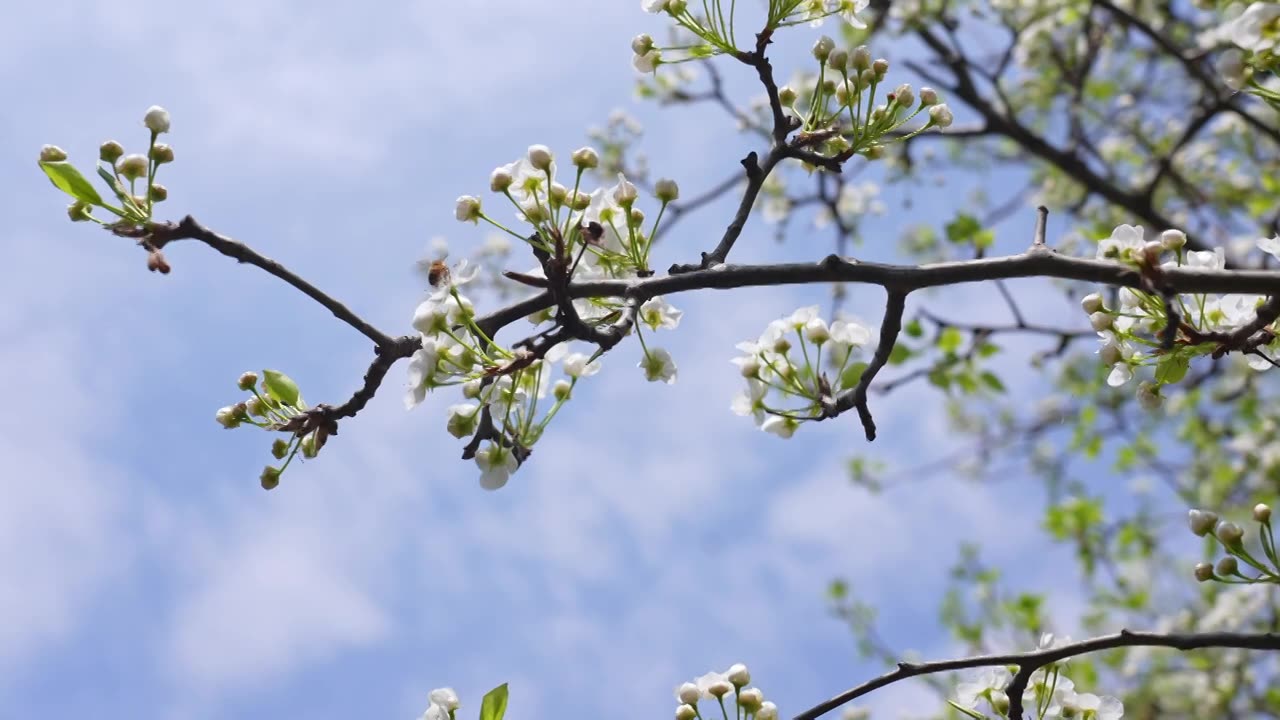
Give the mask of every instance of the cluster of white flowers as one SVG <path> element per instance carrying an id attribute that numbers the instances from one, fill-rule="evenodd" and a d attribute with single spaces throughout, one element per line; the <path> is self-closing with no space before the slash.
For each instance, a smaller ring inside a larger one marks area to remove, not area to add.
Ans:
<path id="1" fill-rule="evenodd" d="M 1259 543 L 1261 550 L 1261 557 L 1250 552 L 1244 545 L 1245 530 L 1234 522 L 1221 520 L 1215 512 L 1196 509 L 1189 510 L 1188 523 L 1192 533 L 1200 537 L 1213 537 L 1223 548 L 1228 553 L 1214 564 L 1203 562 L 1195 566 L 1194 575 L 1199 582 L 1216 581 L 1231 584 L 1280 583 L 1280 559 L 1277 555 L 1274 533 L 1270 522 L 1272 513 L 1270 506 L 1261 502 L 1254 507 L 1252 517 L 1259 525 Z M 1254 569 L 1258 575 L 1247 575 L 1240 571 L 1240 562 Z"/>
<path id="2" fill-rule="evenodd" d="M 705 717 L 698 707 L 699 702 L 705 700 L 713 701 L 720 707 L 722 716 L 729 717 L 725 702 L 726 698 L 732 696 L 736 706 L 734 717 L 740 720 L 776 720 L 778 716 L 777 705 L 764 699 L 762 691 L 754 687 L 748 687 L 751 677 L 746 665 L 740 663 L 732 665 L 726 672 L 711 672 L 679 686 L 673 691 L 679 704 L 675 712 L 675 720 L 692 720 Z"/>
<path id="3" fill-rule="evenodd" d="M 817 305 L 798 309 L 788 317 L 771 322 L 757 341 L 740 343 L 736 347 L 745 354 L 731 361 L 738 367 L 747 384 L 746 390 L 733 401 L 731 408 L 738 415 L 753 417 L 762 430 L 787 438 L 791 437 L 802 422 L 823 418 L 825 402 L 830 402 L 838 392 L 855 387 L 866 364 L 849 362 L 870 337 L 869 330 L 856 322 L 837 320 L 829 325 L 820 315 Z M 823 360 L 834 373 L 834 382 L 823 370 Z"/>
<path id="4" fill-rule="evenodd" d="M 100 208 L 116 216 L 120 224 L 139 225 L 152 219 L 155 204 L 168 198 L 167 188 L 155 182 L 159 166 L 174 162 L 175 156 L 172 146 L 157 141 L 159 135 L 169 132 L 172 123 L 168 111 L 159 106 L 151 106 L 144 114 L 143 125 L 151 132 L 147 153 L 127 153 L 120 143 L 110 139 L 100 145 L 97 175 L 104 181 L 119 204 L 107 202 L 68 160 L 68 153 L 56 145 L 43 145 L 39 155 L 39 163 L 54 185 L 72 197 L 74 201 L 67 209 L 68 216 L 73 222 L 90 221 L 103 225 L 113 224 L 93 215 L 94 208 Z M 169 269 L 161 254 L 157 250 L 149 255 L 148 266 L 151 270 L 167 273 Z"/>
<path id="5" fill-rule="evenodd" d="M 1124 710 L 1122 702 L 1115 697 L 1077 692 L 1073 681 L 1063 674 L 1063 663 L 1056 663 L 1039 669 L 1033 673 L 1022 697 L 1022 706 L 1036 718 L 1058 718 L 1084 720 L 1118 720 L 1123 717 Z M 1008 717 L 1010 702 L 1006 690 L 1013 676 L 1010 668 L 990 667 L 976 671 L 970 680 L 957 684 L 955 701 L 949 701 L 952 707 L 975 719 L 988 719 L 981 707 L 994 713 L 996 717 Z M 1071 638 L 1047 633 L 1041 637 L 1038 649 L 1044 650 L 1069 644 Z"/>
<path id="6" fill-rule="evenodd" d="M 1244 294 L 1223 295 L 1205 294 L 1182 294 L 1173 299 L 1183 340 L 1167 351 L 1155 335 L 1162 332 L 1169 320 L 1162 296 L 1128 288 L 1118 290 L 1117 307 L 1108 307 L 1099 293 L 1093 293 L 1082 298 L 1081 304 L 1100 340 L 1102 346 L 1098 352 L 1104 364 L 1111 368 L 1107 383 L 1117 388 L 1133 379 L 1135 368 L 1145 366 L 1155 367 L 1154 380 L 1139 384 L 1138 399 L 1146 408 L 1155 409 L 1161 405 L 1160 386 L 1181 381 L 1193 356 L 1214 352 L 1216 343 L 1195 343 L 1195 334 L 1229 332 L 1255 321 L 1263 296 Z M 1120 225 L 1097 246 L 1097 258 L 1141 266 L 1178 267 L 1207 270 L 1223 270 L 1225 265 L 1224 251 L 1220 248 L 1209 251 L 1186 251 L 1186 235 L 1178 230 L 1165 230 L 1158 240 L 1145 241 L 1143 227 Z M 1266 354 L 1275 341 L 1246 356 L 1249 367 L 1262 371 L 1274 364 Z M 1256 240 L 1257 247 L 1280 258 L 1280 237 Z M 1160 262 L 1166 254 L 1172 254 L 1172 259 Z"/>
<path id="7" fill-rule="evenodd" d="M 1268 2 L 1253 2 L 1237 15 L 1228 19 L 1210 33 L 1208 39 L 1215 44 L 1225 42 L 1235 45 L 1219 55 L 1216 67 L 1227 85 L 1234 89 L 1241 89 L 1250 83 L 1254 69 L 1274 70 L 1280 38 L 1280 3 Z M 1235 5 L 1227 11 L 1235 11 L 1239 6 Z"/>

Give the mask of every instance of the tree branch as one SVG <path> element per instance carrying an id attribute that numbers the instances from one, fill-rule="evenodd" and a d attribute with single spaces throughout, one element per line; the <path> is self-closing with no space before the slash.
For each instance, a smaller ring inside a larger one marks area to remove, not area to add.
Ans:
<path id="1" fill-rule="evenodd" d="M 1022 718 L 1022 695 L 1032 674 L 1041 668 L 1068 658 L 1104 650 L 1125 647 L 1166 647 L 1184 651 L 1209 648 L 1228 648 L 1254 650 L 1280 650 L 1280 634 L 1272 633 L 1247 634 L 1226 632 L 1165 634 L 1122 630 L 1118 633 L 1058 647 L 1023 653 L 988 655 L 923 663 L 899 663 L 897 669 L 841 693 L 795 716 L 794 720 L 813 720 L 851 701 L 878 689 L 913 677 L 973 668 L 1016 665 L 1019 669 L 1006 691 L 1010 701 L 1009 718 Z"/>

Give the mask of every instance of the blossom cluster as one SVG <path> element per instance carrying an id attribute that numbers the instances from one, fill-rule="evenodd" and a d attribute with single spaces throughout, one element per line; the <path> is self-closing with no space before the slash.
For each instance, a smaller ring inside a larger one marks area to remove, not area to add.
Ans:
<path id="1" fill-rule="evenodd" d="M 869 330 L 856 322 L 841 320 L 828 324 L 820 315 L 817 305 L 798 309 L 787 317 L 772 321 L 757 341 L 739 343 L 736 347 L 745 354 L 732 360 L 746 381 L 746 390 L 734 399 L 731 409 L 740 416 L 752 416 L 761 429 L 784 438 L 790 438 L 803 422 L 823 419 L 828 406 L 839 392 L 853 390 L 867 364 L 851 361 L 870 338 Z M 832 371 L 830 376 L 824 367 Z"/>
<path id="2" fill-rule="evenodd" d="M 100 144 L 97 174 L 116 199 L 116 203 L 108 202 L 69 160 L 68 153 L 56 145 L 43 145 L 39 155 L 39 165 L 55 186 L 74 199 L 66 210 L 72 222 L 89 221 L 106 226 L 137 226 L 152 220 L 155 204 L 168 199 L 168 189 L 155 181 L 160 166 L 174 161 L 174 151 L 170 145 L 157 142 L 159 135 L 169 132 L 171 124 L 169 113 L 163 107 L 151 106 L 144 115 L 143 124 L 149 131 L 150 140 L 146 153 L 128 153 L 119 142 L 108 140 Z M 167 273 L 168 269 L 158 252 L 153 252 L 148 261 L 150 269 Z M 104 210 L 118 218 L 109 222 L 93 214 L 95 207 Z"/>
<path id="3" fill-rule="evenodd" d="M 1275 73 L 1280 66 L 1280 22 L 1280 3 L 1268 2 L 1252 2 L 1238 15 L 1229 19 L 1213 32 L 1214 38 L 1229 42 L 1232 46 L 1218 56 L 1217 67 L 1225 83 L 1233 89 L 1246 89 L 1275 105 L 1280 101 L 1280 96 L 1274 89 L 1257 82 L 1257 73 Z"/>
<path id="4" fill-rule="evenodd" d="M 1271 507 L 1264 503 L 1259 503 L 1254 507 L 1252 517 L 1259 525 L 1259 542 L 1262 558 L 1250 552 L 1244 545 L 1245 531 L 1236 523 L 1221 519 L 1212 511 L 1193 509 L 1188 512 L 1188 524 L 1194 535 L 1218 542 L 1227 554 L 1214 563 L 1202 562 L 1194 567 L 1194 576 L 1199 582 L 1214 581 L 1231 584 L 1280 583 L 1280 560 L 1277 555 L 1274 533 L 1271 524 Z M 1257 575 L 1247 575 L 1239 569 L 1241 562 L 1256 571 Z"/>
<path id="5" fill-rule="evenodd" d="M 676 720 L 705 720 L 715 715 L 705 716 L 699 706 L 700 701 L 712 702 L 720 708 L 723 720 L 729 720 L 729 709 L 726 705 L 726 698 L 732 698 L 735 708 L 734 718 L 738 720 L 776 720 L 778 716 L 777 706 L 772 702 L 764 699 L 763 691 L 755 687 L 748 687 L 751 681 L 750 671 L 743 663 L 733 664 L 726 672 L 710 672 L 690 682 L 686 682 L 677 687 L 674 692 L 678 704 L 675 713 Z"/>
<path id="6" fill-rule="evenodd" d="M 1119 720 L 1124 714 L 1123 702 L 1114 697 L 1078 692 L 1074 682 L 1064 674 L 1065 662 L 1044 666 L 1032 674 L 1022 697 L 1023 708 L 1035 719 L 1058 718 L 1084 720 Z M 988 711 L 1001 718 L 1009 717 L 1010 703 L 1006 690 L 1012 679 L 1015 668 L 999 667 L 984 668 L 973 675 L 970 680 L 957 684 L 955 699 L 948 702 L 951 706 L 965 715 L 976 720 L 989 720 Z M 1070 638 L 1047 633 L 1041 636 L 1038 651 L 1070 644 Z"/>
<path id="7" fill-rule="evenodd" d="M 238 390 L 250 393 L 249 397 L 234 404 L 220 408 L 215 414 L 215 420 L 226 429 L 234 429 L 246 424 L 273 432 L 290 429 L 308 408 L 296 383 L 288 376 L 276 370 L 264 370 L 261 375 L 252 371 L 244 372 L 237 381 Z M 265 467 L 260 477 L 261 486 L 268 491 L 277 487 L 281 476 L 298 454 L 307 459 L 315 458 L 327 439 L 326 431 L 319 426 L 303 432 L 293 432 L 287 439 L 279 438 L 272 443 L 271 453 L 275 459 L 285 461 L 278 467 L 270 465 Z"/>
<path id="8" fill-rule="evenodd" d="M 1145 366 L 1154 368 L 1153 378 L 1138 385 L 1138 401 L 1147 409 L 1157 409 L 1162 403 L 1160 387 L 1178 382 L 1186 375 L 1191 358 L 1215 352 L 1221 345 L 1214 338 L 1252 323 L 1257 317 L 1257 308 L 1266 299 L 1260 295 L 1183 294 L 1170 299 L 1176 318 L 1171 319 L 1164 299 L 1160 294 L 1120 287 L 1115 303 L 1109 306 L 1098 292 L 1083 297 L 1081 304 L 1102 344 L 1098 353 L 1110 372 L 1106 382 L 1116 388 L 1134 379 L 1134 369 Z M 1186 235 L 1178 230 L 1165 230 L 1158 240 L 1144 240 L 1144 228 L 1122 224 L 1098 244 L 1097 258 L 1148 268 L 1185 268 L 1221 271 L 1226 265 L 1222 248 L 1209 251 L 1186 251 Z M 1268 354 L 1276 345 L 1276 322 L 1259 329 L 1266 342 L 1248 350 L 1247 363 L 1256 370 L 1265 370 L 1275 364 Z M 1258 248 L 1280 257 L 1280 237 L 1257 240 Z M 1161 337 L 1170 321 L 1177 323 L 1174 347 L 1167 348 Z"/>
<path id="9" fill-rule="evenodd" d="M 685 62 L 721 54 L 735 54 L 739 52 L 734 23 L 737 0 L 712 0 L 693 6 L 686 0 L 641 0 L 642 9 L 649 13 L 667 15 L 676 23 L 676 27 L 701 41 L 669 47 L 659 47 L 648 34 L 637 36 L 632 43 L 634 68 L 642 72 L 652 72 L 661 64 Z M 865 28 L 866 24 L 857 15 L 869 5 L 869 0 L 769 0 L 765 32 L 804 23 L 817 27 L 830 17 L 836 16 L 855 28 Z"/>

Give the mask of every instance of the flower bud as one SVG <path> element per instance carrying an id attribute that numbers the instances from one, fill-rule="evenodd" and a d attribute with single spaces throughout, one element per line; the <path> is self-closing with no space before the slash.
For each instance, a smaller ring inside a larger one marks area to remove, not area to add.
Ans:
<path id="1" fill-rule="evenodd" d="M 757 688 L 749 688 L 740 691 L 738 695 L 738 705 L 749 713 L 757 712 L 764 699 L 762 691 Z"/>
<path id="2" fill-rule="evenodd" d="M 676 720 L 692 720 L 697 717 L 697 713 L 694 707 L 689 704 L 682 704 L 677 707 L 675 714 Z"/>
<path id="3" fill-rule="evenodd" d="M 260 482 L 263 489 L 268 491 L 273 489 L 279 485 L 279 479 L 281 474 L 281 470 L 272 466 L 266 466 L 260 477 Z"/>
<path id="4" fill-rule="evenodd" d="M 591 199 L 590 195 L 581 191 L 578 191 L 571 200 L 570 205 L 571 208 L 576 211 L 585 211 L 590 205 Z"/>
<path id="5" fill-rule="evenodd" d="M 112 164 L 124 154 L 124 149 L 121 144 L 115 141 L 106 141 L 100 145 L 100 160 L 109 164 Z"/>
<path id="6" fill-rule="evenodd" d="M 870 160 L 876 160 L 882 158 L 885 153 L 885 146 L 878 144 L 868 146 L 863 152 L 863 155 Z"/>
<path id="7" fill-rule="evenodd" d="M 830 339 L 830 334 L 829 329 L 824 321 L 820 318 L 814 318 L 805 323 L 803 330 L 804 336 L 808 341 L 817 345 L 821 345 Z"/>
<path id="8" fill-rule="evenodd" d="M 570 382 L 563 379 L 561 379 L 556 381 L 553 387 L 553 395 L 556 400 L 561 402 L 566 401 L 570 397 L 572 386 Z"/>
<path id="9" fill-rule="evenodd" d="M 277 439 L 272 443 L 271 454 L 277 459 L 283 459 L 289 450 L 289 443 L 283 439 Z"/>
<path id="10" fill-rule="evenodd" d="M 1092 315 L 1094 313 L 1100 312 L 1104 310 L 1104 304 L 1100 294 L 1096 293 L 1092 293 L 1085 296 L 1081 299 L 1081 305 L 1086 314 Z"/>
<path id="11" fill-rule="evenodd" d="M 473 196 L 465 195 L 459 197 L 456 202 L 455 215 L 456 219 L 461 222 L 467 222 L 478 223 L 481 216 L 481 203 L 479 199 Z"/>
<path id="12" fill-rule="evenodd" d="M 825 63 L 834 48 L 834 42 L 830 37 L 823 35 L 815 42 L 812 48 L 812 55 L 821 63 Z"/>
<path id="13" fill-rule="evenodd" d="M 880 59 L 876 59 L 871 65 L 871 70 L 875 73 L 877 81 L 883 80 L 889 67 L 888 61 L 882 58 Z"/>
<path id="14" fill-rule="evenodd" d="M 514 179 L 511 173 L 504 167 L 499 167 L 492 171 L 490 178 L 490 187 L 493 192 L 504 192 L 513 184 Z"/>
<path id="15" fill-rule="evenodd" d="M 764 701 L 755 715 L 755 720 L 777 720 L 778 716 L 776 705 L 770 701 Z"/>
<path id="16" fill-rule="evenodd" d="M 689 705 L 696 705 L 702 695 L 697 685 L 691 682 L 685 682 L 676 690 L 677 698 L 681 703 Z"/>
<path id="17" fill-rule="evenodd" d="M 166 186 L 157 183 L 153 183 L 149 191 L 149 199 L 153 202 L 162 202 L 168 199 L 168 191 Z"/>
<path id="18" fill-rule="evenodd" d="M 167 274 L 172 270 L 164 256 L 160 251 L 153 251 L 148 254 L 147 261 L 147 267 L 149 271 L 156 272 L 163 274 Z"/>
<path id="19" fill-rule="evenodd" d="M 236 406 L 226 406 L 218 410 L 215 416 L 217 422 L 227 429 L 233 429 L 239 426 L 241 422 L 241 418 Z"/>
<path id="20" fill-rule="evenodd" d="M 318 450 L 315 431 L 305 436 L 300 442 L 300 451 L 305 459 L 311 459 L 317 456 Z"/>
<path id="21" fill-rule="evenodd" d="M 1267 504 L 1259 503 L 1253 508 L 1253 516 L 1255 520 L 1260 523 L 1268 523 L 1271 516 L 1271 509 Z"/>
<path id="22" fill-rule="evenodd" d="M 652 37 L 647 34 L 639 34 L 632 39 L 631 46 L 633 52 L 638 55 L 642 55 L 646 53 L 654 47 L 654 42 Z"/>
<path id="23" fill-rule="evenodd" d="M 748 668 L 743 663 L 738 663 L 731 666 L 726 673 L 726 677 L 736 688 L 741 688 L 747 685 L 750 681 L 750 674 Z"/>
<path id="24" fill-rule="evenodd" d="M 1111 329 L 1114 323 L 1114 318 L 1109 312 L 1092 312 L 1089 317 L 1091 325 L 1095 331 L 1102 332 Z"/>
<path id="25" fill-rule="evenodd" d="M 237 383 L 238 388 L 242 391 L 251 391 L 257 385 L 259 378 L 258 373 L 251 371 L 247 371 L 240 376 Z"/>
<path id="26" fill-rule="evenodd" d="M 159 106 L 151 106 L 145 113 L 143 124 L 155 134 L 167 133 L 170 129 L 170 115 L 165 109 Z"/>
<path id="27" fill-rule="evenodd" d="M 66 152 L 59 147 L 54 145 L 45 145 L 41 148 L 39 158 L 40 162 L 59 162 L 67 160 L 68 156 Z"/>
<path id="28" fill-rule="evenodd" d="M 927 87 L 923 87 L 920 91 L 920 103 L 924 106 L 932 106 L 937 104 L 939 99 L 937 93 L 934 89 Z"/>
<path id="29" fill-rule="evenodd" d="M 1220 577 L 1229 577 L 1238 574 L 1238 563 L 1235 557 L 1229 556 L 1225 556 L 1219 560 L 1214 568 L 1215 574 Z"/>
<path id="30" fill-rule="evenodd" d="M 533 167 L 544 172 L 549 171 L 551 165 L 553 161 L 553 156 L 550 150 L 546 145 L 536 144 L 528 147 L 528 160 Z"/>
<path id="31" fill-rule="evenodd" d="M 1197 536 L 1202 537 L 1213 531 L 1218 522 L 1218 516 L 1212 512 L 1193 509 L 1188 512 L 1188 521 L 1191 531 Z"/>
<path id="32" fill-rule="evenodd" d="M 835 49 L 828 54 L 827 65 L 834 70 L 841 71 L 847 67 L 849 56 L 848 52 L 842 49 Z"/>
<path id="33" fill-rule="evenodd" d="M 1165 249 L 1163 242 L 1153 240 L 1145 243 L 1142 249 L 1142 256 L 1145 263 L 1149 265 L 1155 265 L 1159 263 L 1159 260 Z"/>
<path id="34" fill-rule="evenodd" d="M 915 99 L 913 90 L 910 84 L 902 83 L 894 92 L 894 102 L 900 107 L 906 108 L 915 105 Z"/>
<path id="35" fill-rule="evenodd" d="M 1177 251 L 1186 245 L 1187 239 L 1185 233 L 1179 230 L 1173 229 L 1162 231 L 1160 242 L 1167 251 Z"/>
<path id="36" fill-rule="evenodd" d="M 679 188 L 675 180 L 669 179 L 659 179 L 655 185 L 655 196 L 664 203 L 669 203 L 679 198 Z"/>
<path id="37" fill-rule="evenodd" d="M 930 124 L 942 128 L 949 127 L 953 121 L 953 116 L 950 110 L 946 104 L 933 105 L 929 108 Z"/>
<path id="38" fill-rule="evenodd" d="M 568 195 L 568 188 L 557 182 L 552 182 L 548 190 L 548 196 L 553 205 L 558 206 L 563 206 Z"/>
<path id="39" fill-rule="evenodd" d="M 742 376 L 748 378 L 753 378 L 758 377 L 761 367 L 758 359 L 754 356 L 744 359 L 740 366 L 740 371 Z"/>
<path id="40" fill-rule="evenodd" d="M 860 71 L 868 69 L 871 64 L 871 55 L 866 45 L 857 47 L 853 50 L 850 56 L 850 64 L 856 70 Z"/>
<path id="41" fill-rule="evenodd" d="M 1196 564 L 1193 571 L 1195 579 L 1200 582 L 1205 582 L 1211 580 L 1215 577 L 1213 566 L 1208 563 L 1202 562 Z"/>
<path id="42" fill-rule="evenodd" d="M 174 162 L 174 153 L 170 145 L 161 143 L 157 143 L 151 149 L 150 154 L 150 158 L 158 164 L 164 164 Z"/>
<path id="43" fill-rule="evenodd" d="M 1159 386 L 1153 383 L 1147 382 L 1143 382 L 1139 384 L 1137 392 L 1137 399 L 1140 406 L 1145 410 L 1152 412 L 1159 410 L 1163 403 L 1163 397 L 1158 393 Z"/>
<path id="44" fill-rule="evenodd" d="M 996 713 L 1002 716 L 1007 716 L 1009 710 L 1010 704 L 1008 696 L 1003 690 L 993 689 L 990 695 L 989 700 Z"/>
<path id="45" fill-rule="evenodd" d="M 784 106 L 789 106 L 795 103 L 797 96 L 795 90 L 789 86 L 785 85 L 779 88 L 778 93 L 780 103 Z"/>
<path id="46" fill-rule="evenodd" d="M 573 164 L 577 167 L 584 169 L 593 169 L 599 166 L 599 156 L 596 150 L 590 147 L 583 147 L 573 152 L 571 156 Z"/>
<path id="47" fill-rule="evenodd" d="M 140 154 L 132 154 L 123 157 L 116 163 L 116 170 L 128 180 L 134 180 L 146 176 L 149 167 L 147 158 Z"/>
<path id="48" fill-rule="evenodd" d="M 250 398 L 245 401 L 246 409 L 247 414 L 252 416 L 263 417 L 267 415 L 267 409 L 262 400 L 256 396 Z"/>
<path id="49" fill-rule="evenodd" d="M 462 389 L 463 396 L 468 399 L 475 399 L 480 396 L 482 389 L 482 381 L 479 379 L 474 379 L 463 384 Z"/>
<path id="50" fill-rule="evenodd" d="M 673 16 L 678 16 L 684 13 L 687 8 L 687 0 L 668 0 L 666 4 L 666 11 Z"/>
<path id="51" fill-rule="evenodd" d="M 1230 522 L 1223 522 L 1218 524 L 1215 533 L 1217 538 L 1225 546 L 1231 549 L 1235 549 L 1240 547 L 1244 536 L 1244 532 L 1242 528 L 1234 523 Z"/>
<path id="52" fill-rule="evenodd" d="M 544 208 L 541 204 L 536 204 L 531 203 L 521 205 L 521 212 L 525 220 L 534 225 L 539 225 L 547 219 L 547 214 Z"/>
<path id="53" fill-rule="evenodd" d="M 733 685 L 725 680 L 722 680 L 711 683 L 707 690 L 710 695 L 718 699 L 722 698 L 726 695 L 734 691 Z"/>
<path id="54" fill-rule="evenodd" d="M 638 198 L 638 192 L 635 186 L 631 183 L 619 172 L 619 183 L 615 189 L 613 194 L 614 200 L 624 207 L 628 207 Z"/>
<path id="55" fill-rule="evenodd" d="M 66 207 L 69 219 L 73 222 L 78 222 L 90 220 L 90 207 L 84 200 L 77 200 Z"/>
<path id="56" fill-rule="evenodd" d="M 875 74 L 870 68 L 862 70 L 859 74 L 859 86 L 863 88 L 869 87 L 870 85 L 876 81 Z"/>
<path id="57" fill-rule="evenodd" d="M 645 218 L 645 215 L 642 210 L 633 207 L 629 213 L 629 220 L 630 226 L 638 228 L 642 225 Z"/>

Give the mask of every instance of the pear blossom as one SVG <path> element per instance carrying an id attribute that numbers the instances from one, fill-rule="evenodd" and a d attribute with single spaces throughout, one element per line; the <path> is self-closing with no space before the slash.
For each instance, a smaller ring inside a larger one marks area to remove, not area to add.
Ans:
<path id="1" fill-rule="evenodd" d="M 1280 3 L 1266 2 L 1254 2 L 1245 9 L 1243 13 L 1226 26 L 1227 39 L 1244 50 L 1255 52 L 1262 52 L 1275 49 L 1280 36 L 1274 28 L 1276 20 L 1280 18 Z"/>
<path id="2" fill-rule="evenodd" d="M 151 106 L 145 113 L 143 124 L 155 134 L 160 134 L 169 132 L 170 128 L 170 116 L 167 110 L 159 106 Z"/>
<path id="3" fill-rule="evenodd" d="M 643 53 L 637 53 L 633 55 L 632 62 L 633 66 L 638 72 L 645 73 L 653 73 L 662 62 L 660 49 L 655 48 L 651 48 Z"/>
<path id="4" fill-rule="evenodd" d="M 461 222 L 467 222 L 478 223 L 481 216 L 481 204 L 480 199 L 466 194 L 458 198 L 456 202 L 455 213 L 455 218 Z"/>
<path id="5" fill-rule="evenodd" d="M 651 382 L 660 381 L 670 385 L 675 382 L 677 375 L 677 368 L 669 352 L 662 348 L 650 348 L 642 358 L 638 366 L 643 369 L 647 380 Z"/>
<path id="6" fill-rule="evenodd" d="M 565 374 L 571 377 L 576 378 L 591 376 L 599 372 L 601 365 L 598 360 L 592 361 L 587 355 L 580 353 L 574 353 L 566 356 L 563 361 Z"/>
<path id="7" fill-rule="evenodd" d="M 1116 227 L 1109 238 L 1100 241 L 1096 254 L 1096 259 L 1127 259 L 1138 256 L 1144 246 L 1143 235 L 1144 231 L 1142 227 L 1123 224 Z"/>
<path id="8" fill-rule="evenodd" d="M 495 443 L 489 443 L 487 446 L 477 451 L 475 457 L 475 462 L 482 472 L 480 479 L 480 486 L 486 490 L 496 490 L 506 485 L 511 474 L 518 470 L 518 463 L 511 449 Z"/>
<path id="9" fill-rule="evenodd" d="M 453 404 L 448 410 L 447 431 L 456 438 L 460 439 L 474 434 L 478 424 L 480 406 L 472 403 Z"/>
<path id="10" fill-rule="evenodd" d="M 648 13 L 660 13 L 666 11 L 668 6 L 669 0 L 642 0 L 641 4 L 642 10 Z"/>
<path id="11" fill-rule="evenodd" d="M 1257 247 L 1267 253 L 1280 260 L 1280 234 L 1271 238 L 1261 238 L 1256 241 Z"/>
<path id="12" fill-rule="evenodd" d="M 458 709 L 460 705 L 459 699 L 455 691 L 451 688 L 438 688 L 431 691 L 429 697 L 432 704 L 439 705 L 447 711 L 454 711 Z"/>
<path id="13" fill-rule="evenodd" d="M 651 299 L 642 304 L 639 311 L 639 320 L 655 331 L 659 329 L 676 329 L 684 312 L 677 309 L 666 302 L 662 297 L 658 296 Z"/>
<path id="14" fill-rule="evenodd" d="M 685 682 L 675 689 L 675 695 L 677 700 L 682 703 L 688 705 L 696 705 L 701 697 L 701 691 L 695 683 Z"/>
<path id="15" fill-rule="evenodd" d="M 870 0 L 839 0 L 836 7 L 836 11 L 844 21 L 854 28 L 859 29 L 863 29 L 867 27 L 866 23 L 857 17 L 856 13 L 860 12 L 868 6 Z"/>
<path id="16" fill-rule="evenodd" d="M 992 691 L 1002 691 L 1013 677 L 1005 667 L 989 667 L 982 669 L 975 674 L 971 680 L 959 683 L 956 687 L 956 703 L 962 706 L 971 709 L 976 707 L 979 699 L 990 698 Z"/>
<path id="17" fill-rule="evenodd" d="M 774 434 L 784 439 L 792 437 L 799 426 L 799 421 L 792 417 L 786 416 L 775 415 L 766 418 L 760 426 L 761 430 Z"/>

